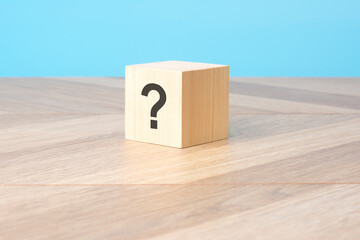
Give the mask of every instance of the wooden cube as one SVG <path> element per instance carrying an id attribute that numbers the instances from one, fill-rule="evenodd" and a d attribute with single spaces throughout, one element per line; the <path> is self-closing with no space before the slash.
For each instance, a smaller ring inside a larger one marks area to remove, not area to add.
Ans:
<path id="1" fill-rule="evenodd" d="M 229 109 L 229 67 L 224 65 L 174 61 L 152 63 L 126 66 L 125 81 L 125 135 L 126 139 L 182 148 L 228 138 Z"/>

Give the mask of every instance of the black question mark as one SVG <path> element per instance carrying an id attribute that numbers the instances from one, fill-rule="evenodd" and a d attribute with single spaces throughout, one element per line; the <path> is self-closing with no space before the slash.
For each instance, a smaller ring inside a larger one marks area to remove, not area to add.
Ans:
<path id="1" fill-rule="evenodd" d="M 157 91 L 159 93 L 160 97 L 158 101 L 154 104 L 151 110 L 151 117 L 157 117 L 157 112 L 162 108 L 166 101 L 166 94 L 164 90 L 160 85 L 153 83 L 149 83 L 142 89 L 142 93 L 140 93 L 144 96 L 148 96 L 149 92 L 153 90 Z M 151 128 L 153 129 L 157 129 L 157 120 L 151 120 L 150 125 Z"/>

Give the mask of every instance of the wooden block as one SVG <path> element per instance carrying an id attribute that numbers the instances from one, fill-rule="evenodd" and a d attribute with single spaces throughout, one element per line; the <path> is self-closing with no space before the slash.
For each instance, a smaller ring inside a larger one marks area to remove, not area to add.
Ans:
<path id="1" fill-rule="evenodd" d="M 126 66 L 125 87 L 125 135 L 126 139 L 158 144 L 182 148 L 228 138 L 229 108 L 229 67 L 224 65 L 173 61 L 152 63 Z"/>

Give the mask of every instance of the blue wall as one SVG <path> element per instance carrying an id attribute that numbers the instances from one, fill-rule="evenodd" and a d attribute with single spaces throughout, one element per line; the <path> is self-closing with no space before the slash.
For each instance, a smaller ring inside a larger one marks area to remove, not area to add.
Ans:
<path id="1" fill-rule="evenodd" d="M 190 0 L 173 1 L 169 0 L 160 1 L 82 0 L 0 0 L 0 76 L 124 76 L 124 65 L 167 60 L 178 60 L 216 63 L 230 65 L 231 76 L 360 76 L 360 0 L 232 0 L 202 1 Z"/>

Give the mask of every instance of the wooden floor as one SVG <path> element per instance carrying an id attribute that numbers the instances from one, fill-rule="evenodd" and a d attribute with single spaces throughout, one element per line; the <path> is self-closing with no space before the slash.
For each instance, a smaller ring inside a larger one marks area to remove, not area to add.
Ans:
<path id="1" fill-rule="evenodd" d="M 122 239 L 230 239 L 320 239 L 360 239 L 360 78 L 231 78 L 230 89 L 230 139 L 185 149 L 179 149 L 124 140 L 124 80 L 120 78 L 0 78 L 0 239 Z"/>

